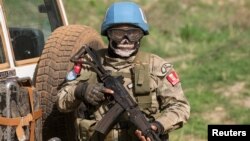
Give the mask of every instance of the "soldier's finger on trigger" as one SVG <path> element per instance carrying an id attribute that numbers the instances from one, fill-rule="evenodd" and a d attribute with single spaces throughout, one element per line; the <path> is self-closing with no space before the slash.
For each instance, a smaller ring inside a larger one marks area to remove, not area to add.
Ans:
<path id="1" fill-rule="evenodd" d="M 114 92 L 114 91 L 108 88 L 103 87 L 103 89 L 101 91 L 104 93 L 109 94 L 113 94 Z"/>

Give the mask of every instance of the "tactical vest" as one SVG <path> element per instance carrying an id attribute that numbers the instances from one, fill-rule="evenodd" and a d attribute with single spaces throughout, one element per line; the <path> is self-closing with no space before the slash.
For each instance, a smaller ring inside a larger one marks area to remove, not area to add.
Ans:
<path id="1" fill-rule="evenodd" d="M 150 87 L 151 76 L 153 72 L 151 71 L 152 67 L 150 63 L 151 61 L 151 54 L 149 53 L 142 52 L 138 52 L 133 62 L 134 66 L 128 73 L 120 72 L 112 72 L 111 75 L 114 76 L 118 76 L 122 75 L 125 78 L 127 78 L 131 80 L 133 85 L 132 87 L 133 91 L 133 95 L 135 98 L 137 103 L 141 110 L 143 110 L 145 114 L 150 114 L 150 112 L 145 109 L 151 108 L 153 98 Z M 98 83 L 98 79 L 96 73 L 89 68 L 88 70 L 82 71 L 81 75 L 77 78 L 77 79 L 85 81 L 88 81 L 88 83 Z M 138 140 L 137 137 L 128 137 L 128 135 L 130 135 L 134 134 L 134 130 L 133 128 L 129 128 L 129 130 L 120 130 L 123 131 L 119 133 L 119 141 L 127 140 L 127 138 L 134 141 L 134 140 Z M 114 140 L 113 136 L 113 132 L 111 132 L 107 135 L 105 140 L 112 141 Z M 90 125 L 94 123 L 94 121 L 85 121 L 87 122 L 82 122 L 82 126 L 86 126 L 86 123 L 90 124 Z M 102 59 L 103 60 L 105 54 L 105 50 L 101 52 L 99 52 Z M 83 134 L 82 132 L 82 136 L 86 136 L 85 132 L 91 131 L 87 128 Z M 154 116 L 158 116 L 156 113 Z M 123 136 L 123 132 L 125 132 L 124 134 Z"/>
<path id="2" fill-rule="evenodd" d="M 152 97 L 150 91 L 150 54 L 148 53 L 142 52 L 138 52 L 133 62 L 134 64 L 134 68 L 132 68 L 131 73 L 116 72 L 112 72 L 111 75 L 114 76 L 118 76 L 122 75 L 123 77 L 128 78 L 132 80 L 134 95 L 134 96 L 136 99 L 138 104 L 141 109 L 148 108 L 151 106 L 152 101 Z M 84 71 L 81 75 L 81 76 L 76 79 L 83 80 L 88 80 L 89 83 L 97 83 L 98 81 L 96 73 L 92 71 L 87 71 L 89 72 Z M 101 56 L 99 57 L 103 58 L 104 56 L 104 51 L 103 50 L 100 54 Z"/>

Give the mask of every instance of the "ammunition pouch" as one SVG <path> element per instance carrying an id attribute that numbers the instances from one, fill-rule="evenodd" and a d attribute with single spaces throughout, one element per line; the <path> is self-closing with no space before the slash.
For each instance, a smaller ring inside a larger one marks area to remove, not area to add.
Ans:
<path id="1" fill-rule="evenodd" d="M 94 132 L 94 126 L 96 122 L 95 120 L 91 120 L 79 118 L 77 119 L 78 131 L 78 137 L 79 141 L 88 141 L 90 137 L 91 137 Z"/>
<path id="2" fill-rule="evenodd" d="M 134 89 L 135 93 L 134 96 L 135 96 L 137 101 L 140 108 L 148 108 L 151 106 L 152 102 L 152 97 L 150 91 L 150 69 L 149 65 L 150 59 L 150 54 L 139 52 L 136 57 L 134 63 L 135 61 L 135 66 L 133 69 L 133 76 Z"/>

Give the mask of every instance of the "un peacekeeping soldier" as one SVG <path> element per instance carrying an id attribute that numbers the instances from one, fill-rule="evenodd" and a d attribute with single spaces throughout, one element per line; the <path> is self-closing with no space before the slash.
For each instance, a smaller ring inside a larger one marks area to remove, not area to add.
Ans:
<path id="1" fill-rule="evenodd" d="M 132 2 L 116 2 L 109 7 L 101 27 L 101 34 L 107 37 L 109 41 L 108 49 L 102 49 L 98 51 L 100 58 L 105 69 L 111 71 L 113 76 L 117 76 L 122 75 L 124 78 L 124 86 L 129 93 L 138 104 L 141 110 L 145 115 L 151 124 L 151 128 L 156 132 L 159 133 L 162 140 L 167 140 L 169 132 L 182 127 L 184 123 L 186 123 L 190 114 L 190 106 L 182 90 L 180 79 L 173 67 L 173 65 L 156 55 L 140 51 L 140 42 L 143 37 L 149 34 L 147 22 L 142 10 L 138 5 Z M 96 74 L 89 66 L 85 65 L 82 69 L 80 74 L 75 80 L 69 81 L 64 85 L 58 93 L 58 107 L 61 112 L 68 112 L 77 109 L 80 104 L 83 103 L 87 106 L 87 113 L 85 118 L 78 118 L 77 121 L 78 137 L 80 141 L 88 140 L 93 133 L 95 126 L 102 118 L 108 110 L 108 102 L 105 95 L 116 95 L 111 89 L 105 88 L 103 84 L 98 80 Z M 118 122 L 108 134 L 104 141 L 148 141 L 151 139 L 145 137 L 136 127 L 127 120 L 126 113 L 119 118 Z"/>

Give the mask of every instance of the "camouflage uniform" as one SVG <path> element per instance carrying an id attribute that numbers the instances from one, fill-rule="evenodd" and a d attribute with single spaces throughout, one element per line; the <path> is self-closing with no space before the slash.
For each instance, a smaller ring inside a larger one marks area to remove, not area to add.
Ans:
<path id="1" fill-rule="evenodd" d="M 107 55 L 106 48 L 98 52 L 102 59 L 102 63 L 106 69 L 112 71 L 112 75 L 116 76 L 120 75 L 124 76 L 124 86 L 129 93 L 138 103 L 140 108 L 149 120 L 156 120 L 162 124 L 164 128 L 164 132 L 167 133 L 175 129 L 179 128 L 188 120 L 190 112 L 190 107 L 181 87 L 181 84 L 178 77 L 173 68 L 173 66 L 158 56 L 153 54 L 143 53 L 139 51 L 136 56 L 132 56 L 125 60 L 118 58 L 112 58 Z M 58 92 L 58 109 L 63 112 L 68 112 L 76 109 L 82 101 L 75 98 L 74 91 L 79 81 L 87 81 L 90 83 L 97 83 L 98 81 L 96 75 L 89 66 L 85 66 L 82 70 L 80 76 L 75 80 L 66 83 L 64 87 Z M 99 121 L 108 110 L 107 106 L 108 102 L 104 101 L 101 105 L 94 107 L 93 106 L 88 108 L 90 115 L 88 119 L 77 118 L 77 123 L 80 140 L 86 140 L 93 133 L 96 122 Z M 117 140 L 122 141 L 128 140 L 135 141 L 139 139 L 134 134 L 136 128 L 126 120 L 127 116 L 124 114 L 119 120 L 120 124 L 114 127 L 106 137 L 105 141 L 113 141 Z"/>

